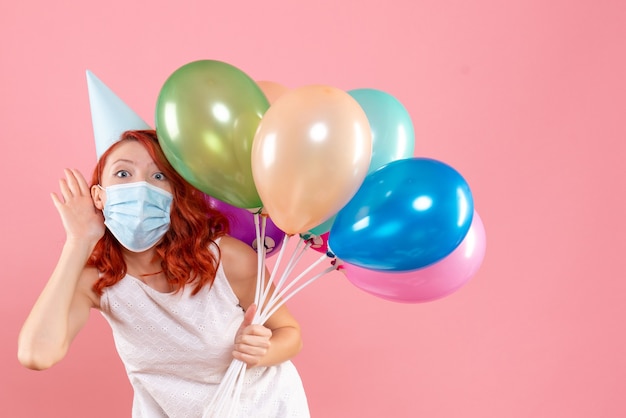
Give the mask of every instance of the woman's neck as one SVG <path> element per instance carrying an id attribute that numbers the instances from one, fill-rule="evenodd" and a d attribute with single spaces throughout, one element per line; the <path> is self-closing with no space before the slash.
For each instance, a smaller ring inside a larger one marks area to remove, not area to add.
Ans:
<path id="1" fill-rule="evenodd" d="M 156 255 L 156 251 L 154 249 L 150 249 L 143 252 L 137 253 L 124 250 L 123 255 L 127 268 L 128 273 L 137 277 L 147 275 L 153 275 L 162 271 L 161 263 L 161 259 Z"/>

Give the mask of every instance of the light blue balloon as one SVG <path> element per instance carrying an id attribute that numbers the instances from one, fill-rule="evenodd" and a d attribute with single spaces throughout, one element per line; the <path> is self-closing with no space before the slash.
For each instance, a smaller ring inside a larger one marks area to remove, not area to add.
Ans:
<path id="1" fill-rule="evenodd" d="M 414 156 L 414 130 L 411 118 L 405 107 L 393 96 L 383 91 L 365 88 L 347 91 L 359 104 L 364 111 L 368 119 L 372 135 L 372 159 L 369 167 L 368 174 L 389 163 L 396 160 L 409 158 Z"/>
<path id="2" fill-rule="evenodd" d="M 426 158 L 410 158 L 391 162 L 368 175 L 351 201 L 338 212 L 329 234 L 329 249 L 340 259 L 357 266 L 378 271 L 410 271 L 435 263 L 451 253 L 463 240 L 471 225 L 474 209 L 473 198 L 467 181 L 452 167 L 442 162 Z"/>

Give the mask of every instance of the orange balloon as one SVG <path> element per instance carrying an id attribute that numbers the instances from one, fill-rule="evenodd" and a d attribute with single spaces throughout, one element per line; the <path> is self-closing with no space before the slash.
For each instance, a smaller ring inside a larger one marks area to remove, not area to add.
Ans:
<path id="1" fill-rule="evenodd" d="M 268 100 L 270 104 L 274 103 L 277 99 L 290 89 L 276 82 L 263 80 L 256 82 L 259 87 L 263 92 Z"/>
<path id="2" fill-rule="evenodd" d="M 358 102 L 343 90 L 323 85 L 312 85 L 289 90 L 273 103 L 263 116 L 253 140 L 251 158 L 253 178 L 264 208 L 277 226 L 287 234 L 296 234 L 308 231 L 336 214 L 354 195 L 362 183 L 367 173 L 372 155 L 372 135 L 367 117 Z"/>

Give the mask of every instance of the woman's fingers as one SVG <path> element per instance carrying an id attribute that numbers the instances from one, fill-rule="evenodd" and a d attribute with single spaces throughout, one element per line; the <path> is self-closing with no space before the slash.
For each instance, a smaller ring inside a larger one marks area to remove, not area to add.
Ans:
<path id="1" fill-rule="evenodd" d="M 73 196 L 81 196 L 82 194 L 79 182 L 73 170 L 69 169 L 66 168 L 64 171 L 66 176 L 66 180 L 68 188 L 72 195 Z"/>
<path id="2" fill-rule="evenodd" d="M 235 350 L 242 353 L 253 355 L 263 355 L 270 346 L 270 339 L 272 335 L 271 330 L 260 325 L 251 325 L 246 327 L 242 333 L 237 336 L 235 343 Z"/>
<path id="3" fill-rule="evenodd" d="M 71 171 L 75 179 L 79 189 L 81 192 L 81 194 L 90 194 L 89 186 L 86 180 L 80 171 L 76 170 L 77 169 L 72 169 Z"/>
<path id="4" fill-rule="evenodd" d="M 263 357 L 267 354 L 271 344 L 269 340 L 265 337 L 255 336 L 248 336 L 242 339 L 242 341 L 236 344 L 232 353 L 234 358 L 244 362 L 251 367 L 258 365 Z"/>
<path id="5" fill-rule="evenodd" d="M 63 203 L 60 199 L 56 194 L 57 193 L 51 193 L 51 197 L 53 201 L 54 206 L 59 210 Z"/>
<path id="6" fill-rule="evenodd" d="M 68 184 L 67 179 L 63 178 L 59 180 L 59 185 L 62 197 L 63 197 L 63 203 L 64 203 L 71 199 L 73 195 L 71 189 Z"/>
<path id="7" fill-rule="evenodd" d="M 73 197 L 77 197 L 89 195 L 90 197 L 90 192 L 89 187 L 85 179 L 79 171 L 74 169 L 69 169 L 65 168 L 64 171 L 65 175 L 65 179 L 60 179 L 60 187 L 63 197 L 66 202 Z"/>
<path id="8" fill-rule="evenodd" d="M 264 326 L 256 324 L 257 325 L 249 325 L 243 328 L 242 332 L 238 335 L 236 339 L 236 343 L 254 344 L 255 341 L 261 341 L 270 339 L 272 335 L 272 331 Z"/>

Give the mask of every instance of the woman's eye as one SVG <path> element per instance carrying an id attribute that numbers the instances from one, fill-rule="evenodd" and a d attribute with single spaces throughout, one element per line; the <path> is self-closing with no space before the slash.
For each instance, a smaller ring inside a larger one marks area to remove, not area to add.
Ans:
<path id="1" fill-rule="evenodd" d="M 128 171 L 124 170 L 119 170 L 119 171 L 115 173 L 116 177 L 123 178 L 130 176 L 130 173 Z"/>
<path id="2" fill-rule="evenodd" d="M 154 174 L 154 178 L 158 180 L 166 180 L 166 178 L 164 174 L 159 172 L 159 173 Z"/>

